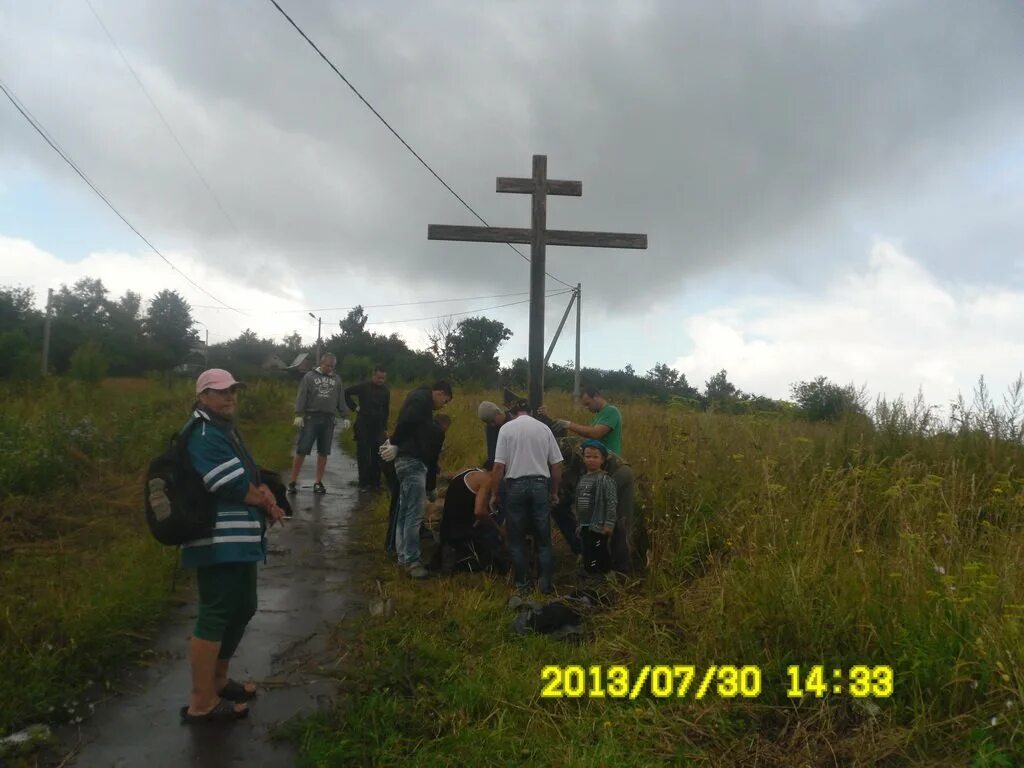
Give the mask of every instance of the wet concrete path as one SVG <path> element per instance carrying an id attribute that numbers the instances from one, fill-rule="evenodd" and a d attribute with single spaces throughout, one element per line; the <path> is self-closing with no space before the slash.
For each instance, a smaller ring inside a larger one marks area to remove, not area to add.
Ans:
<path id="1" fill-rule="evenodd" d="M 70 764 L 82 768 L 167 768 L 185 766 L 216 768 L 242 764 L 272 768 L 295 765 L 295 754 L 290 745 L 270 740 L 271 729 L 299 713 L 308 713 L 329 705 L 333 686 L 322 665 L 332 663 L 341 655 L 340 640 L 331 637 L 331 629 L 348 611 L 365 611 L 366 598 L 352 580 L 371 556 L 354 554 L 349 548 L 348 531 L 360 494 L 348 482 L 356 478 L 356 464 L 334 444 L 324 480 L 328 495 L 313 495 L 315 454 L 306 460 L 299 482 L 299 493 L 292 497 L 294 517 L 269 532 L 267 565 L 259 565 L 258 611 L 248 627 L 231 667 L 232 679 L 257 681 L 261 694 L 250 706 L 250 717 L 236 722 L 197 726 L 181 726 L 178 710 L 187 703 L 190 680 L 185 646 L 195 622 L 195 601 L 173 612 L 154 638 L 155 663 L 127 675 L 120 685 L 123 694 L 97 707 L 95 715 L 61 739 L 78 754 Z"/>

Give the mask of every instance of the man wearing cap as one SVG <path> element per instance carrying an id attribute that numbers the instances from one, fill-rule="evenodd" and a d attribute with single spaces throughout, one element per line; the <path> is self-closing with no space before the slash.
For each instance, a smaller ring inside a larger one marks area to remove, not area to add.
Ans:
<path id="1" fill-rule="evenodd" d="M 313 492 L 317 494 L 327 493 L 322 481 L 325 471 L 327 458 L 330 453 L 335 423 L 335 412 L 343 418 L 339 425 L 343 431 L 349 428 L 349 411 L 344 398 L 344 389 L 341 379 L 335 372 L 337 356 L 326 352 L 321 358 L 319 367 L 306 373 L 299 385 L 296 399 L 294 426 L 300 429 L 296 447 L 288 493 L 297 493 L 296 482 L 305 458 L 312 450 L 315 441 L 317 448 L 317 464 Z"/>
<path id="2" fill-rule="evenodd" d="M 268 486 L 261 484 L 258 468 L 236 428 L 237 391 L 245 386 L 224 369 L 211 369 L 201 373 L 196 382 L 196 398 L 191 419 L 198 422 L 190 431 L 187 443 L 188 456 L 208 492 L 215 496 L 216 521 L 209 535 L 182 544 L 182 567 L 195 569 L 199 597 L 196 623 L 188 648 L 192 682 L 189 704 L 181 709 L 181 720 L 187 724 L 236 719 L 248 716 L 247 702 L 256 695 L 255 684 L 232 681 L 228 675 L 229 663 L 257 606 L 256 562 L 266 560 L 265 530 L 284 516 Z"/>
<path id="3" fill-rule="evenodd" d="M 549 427 L 529 415 L 530 405 L 526 400 L 519 400 L 510 408 L 511 419 L 502 426 L 498 436 L 491 489 L 491 505 L 497 506 L 500 484 L 504 478 L 504 505 L 509 546 L 513 562 L 515 586 L 522 593 L 532 587 L 532 577 L 529 573 L 525 538 L 532 528 L 537 546 L 540 566 L 539 589 L 547 595 L 553 591 L 553 565 L 550 530 L 550 506 L 557 501 L 560 482 L 562 454 Z"/>

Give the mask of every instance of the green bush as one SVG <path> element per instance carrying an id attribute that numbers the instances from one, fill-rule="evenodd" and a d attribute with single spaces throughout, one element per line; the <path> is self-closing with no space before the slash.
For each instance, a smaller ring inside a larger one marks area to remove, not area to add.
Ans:
<path id="1" fill-rule="evenodd" d="M 106 377 L 109 365 L 107 358 L 102 349 L 92 341 L 78 347 L 72 355 L 69 375 L 76 380 L 92 384 L 98 384 Z"/>

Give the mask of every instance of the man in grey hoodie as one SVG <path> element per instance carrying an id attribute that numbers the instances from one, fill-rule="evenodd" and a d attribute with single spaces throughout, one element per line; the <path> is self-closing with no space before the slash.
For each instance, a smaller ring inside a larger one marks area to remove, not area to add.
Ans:
<path id="1" fill-rule="evenodd" d="M 306 373 L 299 385 L 296 399 L 294 426 L 301 430 L 297 442 L 288 493 L 297 492 L 296 482 L 305 457 L 309 455 L 315 441 L 317 449 L 316 479 L 313 488 L 314 493 L 323 494 L 326 490 L 322 482 L 328 456 L 330 452 L 335 422 L 335 411 L 343 418 L 340 424 L 342 430 L 348 429 L 350 425 L 348 418 L 349 412 L 344 399 L 344 388 L 340 377 L 335 373 L 336 355 L 326 352 L 321 358 L 319 367 Z"/>

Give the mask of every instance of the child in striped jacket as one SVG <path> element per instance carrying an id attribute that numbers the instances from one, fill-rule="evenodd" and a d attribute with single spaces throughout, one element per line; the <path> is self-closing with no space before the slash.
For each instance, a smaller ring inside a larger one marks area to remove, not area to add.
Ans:
<path id="1" fill-rule="evenodd" d="M 583 458 L 586 474 L 582 475 L 576 487 L 575 500 L 576 517 L 579 521 L 583 552 L 583 564 L 585 572 L 592 574 L 606 574 L 610 569 L 609 541 L 615 525 L 617 506 L 616 484 L 603 468 L 608 455 L 608 448 L 599 440 L 587 440 L 582 444 Z"/>

